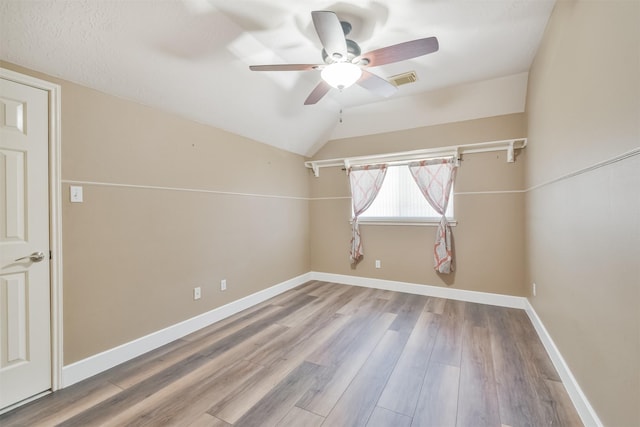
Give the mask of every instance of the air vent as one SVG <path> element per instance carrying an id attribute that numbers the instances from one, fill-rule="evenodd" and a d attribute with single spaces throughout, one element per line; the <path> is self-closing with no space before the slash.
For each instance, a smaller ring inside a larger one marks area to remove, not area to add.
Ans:
<path id="1" fill-rule="evenodd" d="M 404 73 L 392 76 L 388 79 L 390 83 L 394 84 L 395 86 L 399 86 L 407 84 L 417 82 L 417 76 L 415 71 L 410 72 Z"/>

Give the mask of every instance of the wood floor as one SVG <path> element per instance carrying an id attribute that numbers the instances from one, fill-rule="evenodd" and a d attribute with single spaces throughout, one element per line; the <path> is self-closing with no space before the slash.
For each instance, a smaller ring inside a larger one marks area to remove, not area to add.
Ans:
<path id="1" fill-rule="evenodd" d="M 310 282 L 241 313 L 96 376 L 0 416 L 1 426 L 158 426 L 162 425 L 197 426 L 376 426 L 498 426 L 578 426 L 582 424 L 526 314 L 520 310 L 322 282 Z"/>

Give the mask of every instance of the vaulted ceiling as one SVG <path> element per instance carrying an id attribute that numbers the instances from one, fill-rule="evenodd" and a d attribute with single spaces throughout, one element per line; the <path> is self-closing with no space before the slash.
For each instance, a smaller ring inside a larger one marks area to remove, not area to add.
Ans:
<path id="1" fill-rule="evenodd" d="M 110 0 L 0 0 L 0 59 L 167 111 L 296 153 L 310 156 L 328 140 L 523 111 L 528 72 L 556 0 L 481 0 L 307 1 L 285 0 Z M 355 40 L 365 52 L 410 40 L 433 36 L 438 38 L 440 49 L 430 55 L 368 69 L 383 78 L 414 70 L 418 81 L 402 86 L 387 99 L 356 85 L 339 92 L 336 88 L 315 105 L 303 106 L 303 102 L 320 80 L 320 71 L 251 72 L 249 64 L 322 63 L 321 45 L 311 19 L 312 10 L 330 10 L 353 26 L 348 38 Z"/>

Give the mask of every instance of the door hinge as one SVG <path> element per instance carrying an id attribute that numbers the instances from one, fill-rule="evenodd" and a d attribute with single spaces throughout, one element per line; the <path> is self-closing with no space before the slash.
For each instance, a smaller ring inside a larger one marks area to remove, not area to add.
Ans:
<path id="1" fill-rule="evenodd" d="M 50 249 L 49 254 L 49 259 L 52 260 L 52 252 Z"/>

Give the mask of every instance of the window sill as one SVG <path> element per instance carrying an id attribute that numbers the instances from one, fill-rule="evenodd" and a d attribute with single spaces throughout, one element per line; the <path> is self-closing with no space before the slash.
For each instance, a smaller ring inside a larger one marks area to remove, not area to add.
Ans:
<path id="1" fill-rule="evenodd" d="M 361 225 L 383 225 L 388 226 L 388 225 L 411 226 L 438 226 L 441 220 L 437 219 L 404 218 L 360 218 L 357 222 Z M 449 218 L 449 226 L 457 226 L 457 220 Z M 352 218 L 348 222 L 353 223 Z"/>

